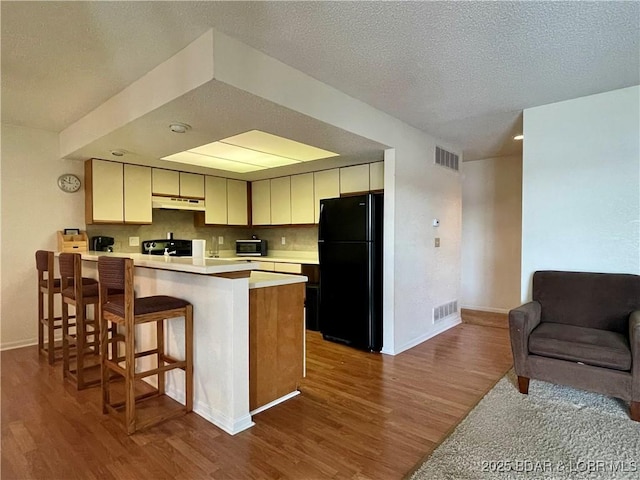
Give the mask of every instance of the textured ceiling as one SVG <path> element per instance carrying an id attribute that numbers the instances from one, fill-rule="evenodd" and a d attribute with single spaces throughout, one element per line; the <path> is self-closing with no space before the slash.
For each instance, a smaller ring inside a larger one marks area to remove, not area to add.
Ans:
<path id="1" fill-rule="evenodd" d="M 510 138 L 521 126 L 521 112 L 524 108 L 640 84 L 640 2 L 12 2 L 2 1 L 2 122 L 60 131 L 172 55 L 212 26 L 338 89 L 427 132 L 463 147 L 466 160 L 513 153 L 521 147 Z"/>

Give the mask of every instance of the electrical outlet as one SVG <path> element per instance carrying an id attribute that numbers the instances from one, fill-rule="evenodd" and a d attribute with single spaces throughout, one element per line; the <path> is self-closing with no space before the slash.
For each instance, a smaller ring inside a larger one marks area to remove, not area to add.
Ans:
<path id="1" fill-rule="evenodd" d="M 440 247 L 440 239 L 441 238 L 437 237 L 435 239 L 434 245 L 435 243 L 435 247 Z"/>
<path id="2" fill-rule="evenodd" d="M 281 239 L 281 244 L 284 245 L 286 244 L 286 237 L 282 236 Z"/>
<path id="3" fill-rule="evenodd" d="M 218 236 L 218 243 L 219 245 L 224 244 L 224 237 L 222 236 Z"/>
<path id="4" fill-rule="evenodd" d="M 140 245 L 139 240 L 140 240 L 139 237 L 135 236 L 137 237 L 129 237 L 129 246 L 138 246 Z"/>

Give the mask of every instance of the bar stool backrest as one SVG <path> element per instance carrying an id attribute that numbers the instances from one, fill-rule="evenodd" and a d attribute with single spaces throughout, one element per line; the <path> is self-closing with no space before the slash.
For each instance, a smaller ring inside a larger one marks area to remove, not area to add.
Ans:
<path id="1" fill-rule="evenodd" d="M 102 256 L 98 258 L 99 282 L 101 286 L 108 289 L 125 290 L 126 283 L 125 279 L 126 265 L 126 260 L 131 260 L 129 259 L 117 257 L 106 257 Z"/>
<path id="2" fill-rule="evenodd" d="M 53 272 L 54 253 L 50 251 L 39 250 L 35 252 L 36 263 L 36 267 L 38 271 L 42 274 L 44 272 L 49 272 L 49 271 Z"/>

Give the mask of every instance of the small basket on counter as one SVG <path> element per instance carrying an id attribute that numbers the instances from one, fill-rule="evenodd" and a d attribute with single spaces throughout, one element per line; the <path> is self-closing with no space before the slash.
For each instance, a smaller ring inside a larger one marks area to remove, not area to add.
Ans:
<path id="1" fill-rule="evenodd" d="M 58 251 L 64 253 L 84 253 L 88 251 L 88 238 L 86 232 L 76 229 L 66 229 L 63 231 L 57 231 L 58 245 Z"/>

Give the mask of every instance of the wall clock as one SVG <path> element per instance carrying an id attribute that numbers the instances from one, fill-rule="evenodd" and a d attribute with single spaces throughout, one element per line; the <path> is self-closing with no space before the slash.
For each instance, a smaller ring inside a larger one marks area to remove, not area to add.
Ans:
<path id="1" fill-rule="evenodd" d="M 68 173 L 60 176 L 57 180 L 57 184 L 59 188 L 63 191 L 68 193 L 72 193 L 77 191 L 81 188 L 81 183 L 80 179 L 77 175 Z"/>

